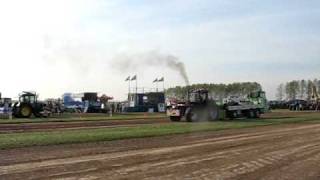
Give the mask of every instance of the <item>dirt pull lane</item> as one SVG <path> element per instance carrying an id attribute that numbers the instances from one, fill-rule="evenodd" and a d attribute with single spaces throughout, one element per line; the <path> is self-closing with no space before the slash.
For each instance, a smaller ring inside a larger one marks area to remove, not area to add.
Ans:
<path id="1" fill-rule="evenodd" d="M 72 122 L 61 122 L 39 123 L 32 123 L 10 124 L 0 124 L 0 134 L 7 133 L 31 132 L 39 132 L 43 131 L 60 130 L 69 129 L 96 128 L 121 127 L 126 126 L 130 126 L 146 124 L 152 124 L 167 123 L 171 122 L 168 119 L 164 118 L 156 118 L 152 119 L 148 118 L 149 119 L 145 119 L 123 120 L 116 120 L 94 121 Z"/>
<path id="2" fill-rule="evenodd" d="M 55 146 L 56 150 L 60 150 L 59 155 L 51 156 L 52 152 L 47 150 L 49 157 L 46 159 L 27 156 L 31 154 L 35 155 L 44 148 L 34 148 L 32 152 L 21 153 L 20 159 L 11 160 L 11 163 L 0 165 L 0 179 L 41 179 L 45 178 L 56 179 L 171 179 L 292 179 L 320 179 L 320 173 L 320 131 L 320 124 L 305 124 L 303 125 L 294 125 L 272 126 L 243 130 L 239 130 L 189 135 L 170 136 L 159 138 L 152 138 L 128 141 L 120 141 L 119 147 L 113 147 L 115 142 L 105 145 L 98 145 L 89 152 L 80 154 L 81 149 Z M 1 156 L 12 155 L 15 151 L 0 152 Z M 118 151 L 113 151 L 109 148 L 118 148 Z M 70 155 L 72 149 L 74 156 Z"/>

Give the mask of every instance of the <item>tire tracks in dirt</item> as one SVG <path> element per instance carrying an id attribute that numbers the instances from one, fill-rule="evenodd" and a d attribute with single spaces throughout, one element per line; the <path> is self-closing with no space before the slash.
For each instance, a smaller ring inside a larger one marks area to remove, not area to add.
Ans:
<path id="1" fill-rule="evenodd" d="M 253 132 L 236 135 L 225 136 L 192 141 L 184 144 L 178 144 L 175 146 L 136 150 L 132 150 L 127 152 L 120 152 L 49 160 L 45 160 L 41 162 L 33 162 L 0 166 L 0 178 L 29 177 L 25 175 L 32 174 L 31 179 L 42 178 L 44 177 L 56 179 L 62 178 L 77 179 L 84 176 L 90 179 L 105 177 L 112 179 L 151 179 L 154 177 L 166 179 L 186 179 L 191 178 L 212 179 L 228 179 L 252 174 L 259 172 L 265 173 L 264 169 L 268 170 L 288 165 L 288 162 L 310 159 L 314 156 L 317 157 L 320 151 L 320 124 L 312 124 L 273 130 L 271 126 L 270 129 L 260 132 L 258 127 L 257 132 Z"/>
<path id="2" fill-rule="evenodd" d="M 163 118 L 164 119 L 158 118 L 154 118 L 156 119 L 144 119 L 122 120 L 104 120 L 94 121 L 72 122 L 61 122 L 39 123 L 32 123 L 10 124 L 0 124 L 0 134 L 13 133 L 36 132 L 52 131 L 63 130 L 70 130 L 89 129 L 104 128 L 127 127 L 132 127 L 140 125 L 149 124 L 157 124 L 170 123 L 169 119 Z"/>

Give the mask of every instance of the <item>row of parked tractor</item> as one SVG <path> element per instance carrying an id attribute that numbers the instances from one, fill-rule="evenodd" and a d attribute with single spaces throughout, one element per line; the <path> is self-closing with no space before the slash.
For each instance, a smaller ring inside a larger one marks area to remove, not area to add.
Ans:
<path id="1" fill-rule="evenodd" d="M 62 113 L 111 113 L 121 108 L 114 105 L 118 105 L 120 103 L 112 102 L 108 102 L 114 98 L 107 96 L 104 94 L 98 97 L 98 93 L 94 92 L 88 92 L 76 94 L 66 93 L 61 98 L 55 99 L 48 99 L 41 101 L 38 98 L 39 94 L 35 92 L 26 91 L 19 94 L 19 100 L 13 100 L 10 98 L 2 98 L 0 92 L 0 118 L 8 118 L 12 117 L 19 118 L 42 117 L 47 117 L 53 115 L 58 115 Z M 73 97 L 77 97 L 76 101 Z"/>
<path id="2" fill-rule="evenodd" d="M 296 100 L 282 101 L 269 101 L 270 110 L 271 109 L 288 109 L 292 111 L 320 111 L 320 101 L 318 100 L 310 100 L 294 99 Z"/>
<path id="3" fill-rule="evenodd" d="M 0 93 L 0 114 L 4 116 L 13 116 L 17 118 L 28 118 L 32 116 L 33 115 L 36 117 L 47 117 L 54 113 L 59 113 L 63 111 L 62 101 L 51 99 L 49 99 L 45 101 L 38 101 L 38 95 L 34 92 L 21 92 L 23 93 L 19 94 L 19 99 L 16 101 L 14 101 L 10 98 L 2 98 Z"/>

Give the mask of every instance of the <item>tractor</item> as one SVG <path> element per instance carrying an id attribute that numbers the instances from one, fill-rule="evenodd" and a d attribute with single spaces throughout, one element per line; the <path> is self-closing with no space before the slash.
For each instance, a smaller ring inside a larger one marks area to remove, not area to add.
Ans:
<path id="1" fill-rule="evenodd" d="M 197 89 L 199 90 L 194 90 L 188 93 L 188 100 L 189 101 L 172 104 L 167 108 L 167 115 L 170 117 L 171 121 L 180 121 L 182 117 L 185 117 L 188 122 L 200 121 L 201 120 L 205 119 L 214 120 L 218 120 L 219 118 L 219 108 L 214 100 L 210 100 L 208 96 L 208 90 L 202 89 Z"/>
<path id="2" fill-rule="evenodd" d="M 236 101 L 232 99 L 225 103 L 218 103 L 214 100 L 209 98 L 208 94 L 208 90 L 202 89 L 197 89 L 199 90 L 194 90 L 188 93 L 188 99 L 187 101 L 172 103 L 167 107 L 167 116 L 169 116 L 171 121 L 180 121 L 184 117 L 189 122 L 196 122 L 202 120 L 211 120 L 211 121 L 228 118 L 232 119 L 244 117 L 249 118 L 259 118 L 261 113 L 262 114 L 268 111 L 267 100 L 265 96 L 265 92 L 261 91 L 250 93 L 245 101 Z"/>
<path id="3" fill-rule="evenodd" d="M 12 110 L 14 117 L 19 118 L 30 118 L 32 114 L 36 117 L 40 117 L 45 116 L 43 112 L 44 110 L 45 104 L 41 102 L 38 102 L 37 98 L 37 94 L 34 92 L 24 92 L 19 95 L 19 101 L 14 104 Z"/>

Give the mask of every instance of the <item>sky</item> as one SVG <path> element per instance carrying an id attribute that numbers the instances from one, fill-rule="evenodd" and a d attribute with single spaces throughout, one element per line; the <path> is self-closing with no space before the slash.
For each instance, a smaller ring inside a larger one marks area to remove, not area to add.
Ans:
<path id="1" fill-rule="evenodd" d="M 264 0 L 160 0 L 27 0 L 12 0 L 8 1 L 0 1 L 0 59 L 2 76 L 0 90 L 5 97 L 17 97 L 20 92 L 26 90 L 37 91 L 42 99 L 50 97 L 59 97 L 65 92 L 77 92 L 94 91 L 113 96 L 117 100 L 125 99 L 128 88 L 128 83 L 124 81 L 127 76 L 137 74 L 139 87 L 156 87 L 152 82 L 155 78 L 165 77 L 165 87 L 172 87 L 185 84 L 178 72 L 163 65 L 148 65 L 142 64 L 136 67 L 124 70 L 116 66 L 119 56 L 139 57 L 152 52 L 166 56 L 174 56 L 184 64 L 191 83 L 226 83 L 255 81 L 261 83 L 269 98 L 274 99 L 278 84 L 291 80 L 320 78 L 320 0 Z M 136 57 L 132 61 L 140 62 Z"/>

